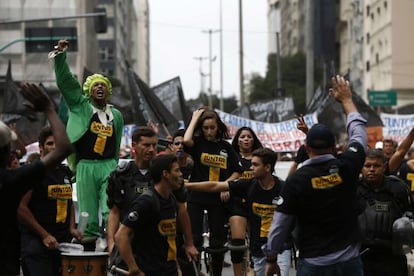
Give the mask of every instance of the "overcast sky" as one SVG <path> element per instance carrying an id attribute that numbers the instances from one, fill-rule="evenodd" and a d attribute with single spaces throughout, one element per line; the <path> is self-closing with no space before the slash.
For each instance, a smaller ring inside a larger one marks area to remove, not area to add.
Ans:
<path id="1" fill-rule="evenodd" d="M 209 29 L 218 30 L 220 25 L 220 0 L 151 0 L 149 1 L 150 21 L 151 87 L 177 76 L 181 79 L 186 100 L 198 97 L 201 86 L 199 70 L 199 61 L 195 57 L 209 57 L 209 34 L 201 32 Z M 260 73 L 263 77 L 266 68 L 267 48 L 267 0 L 244 0 L 243 4 L 244 54 L 244 75 L 254 72 Z M 239 10 L 239 0 L 222 0 L 223 26 L 223 93 L 225 97 L 236 95 L 239 99 L 239 20 L 238 16 Z M 220 88 L 220 34 L 215 32 L 212 36 L 212 55 L 217 57 L 213 63 L 213 92 L 217 93 Z M 204 59 L 202 68 L 205 74 L 209 73 L 208 59 Z M 209 86 L 209 80 L 207 76 L 204 81 L 206 90 Z"/>

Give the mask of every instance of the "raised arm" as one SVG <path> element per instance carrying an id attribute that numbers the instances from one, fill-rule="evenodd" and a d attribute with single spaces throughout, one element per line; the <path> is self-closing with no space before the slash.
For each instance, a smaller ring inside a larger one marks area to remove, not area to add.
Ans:
<path id="1" fill-rule="evenodd" d="M 69 42 L 65 40 L 60 40 L 54 49 L 59 53 L 54 57 L 54 66 L 56 81 L 57 85 L 65 100 L 70 110 L 75 106 L 79 105 L 84 99 L 82 96 L 82 90 L 78 80 L 74 77 L 67 63 L 66 58 L 67 57 L 66 50 L 69 46 Z"/>
<path id="2" fill-rule="evenodd" d="M 185 146 L 189 147 L 193 147 L 194 146 L 194 142 L 193 137 L 196 126 L 198 121 L 204 110 L 205 109 L 201 108 L 196 110 L 193 112 L 192 118 L 185 132 L 183 140 Z"/>
<path id="3" fill-rule="evenodd" d="M 27 101 L 24 104 L 35 111 L 44 112 L 48 120 L 50 125 L 55 138 L 55 150 L 45 156 L 41 158 L 41 162 L 45 165 L 46 168 L 51 169 L 56 165 L 60 163 L 71 153 L 72 147 L 68 137 L 66 133 L 65 127 L 58 116 L 54 109 L 54 106 L 51 101 L 47 94 L 34 84 L 25 83 L 21 87 L 21 92 L 23 96 Z"/>
<path id="4" fill-rule="evenodd" d="M 204 182 L 188 182 L 184 183 L 185 187 L 189 190 L 203 192 L 217 192 L 228 191 L 229 189 L 229 185 L 227 181 L 220 182 L 212 181 L 206 181 Z"/>
<path id="5" fill-rule="evenodd" d="M 342 106 L 347 117 L 347 130 L 349 139 L 349 143 L 353 142 L 357 142 L 361 144 L 365 149 L 367 146 L 367 142 L 368 140 L 366 130 L 366 120 L 359 114 L 357 109 L 352 99 L 352 93 L 349 82 L 340 76 L 332 77 L 333 88 L 329 90 L 330 94 L 336 101 L 340 102 Z"/>
<path id="6" fill-rule="evenodd" d="M 396 152 L 392 155 L 388 162 L 389 172 L 393 173 L 397 171 L 401 164 L 406 154 L 410 148 L 414 140 L 414 128 L 412 128 L 409 133 L 400 144 L 397 148 Z"/>

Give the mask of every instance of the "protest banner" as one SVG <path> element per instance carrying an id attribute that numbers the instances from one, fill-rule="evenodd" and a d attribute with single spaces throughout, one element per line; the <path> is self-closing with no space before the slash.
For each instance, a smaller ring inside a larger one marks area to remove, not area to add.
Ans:
<path id="1" fill-rule="evenodd" d="M 264 147 L 268 147 L 276 152 L 295 152 L 303 144 L 306 137 L 305 134 L 296 128 L 297 120 L 293 119 L 277 123 L 268 123 L 247 119 L 218 110 L 216 110 L 222 120 L 226 125 L 228 127 L 230 136 L 234 136 L 238 128 L 245 126 L 252 128 L 262 143 Z M 318 122 L 316 113 L 303 116 L 306 123 L 309 127 Z"/>
<path id="2" fill-rule="evenodd" d="M 403 115 L 401 114 L 395 114 L 381 113 L 380 117 L 383 123 L 383 139 L 391 139 L 399 143 L 407 136 L 410 131 L 414 126 L 414 114 Z"/>

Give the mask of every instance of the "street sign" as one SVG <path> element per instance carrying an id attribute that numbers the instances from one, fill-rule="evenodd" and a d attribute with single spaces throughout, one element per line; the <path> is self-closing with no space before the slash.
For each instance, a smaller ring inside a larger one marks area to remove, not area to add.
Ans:
<path id="1" fill-rule="evenodd" d="M 394 90 L 385 90 L 379 91 L 369 90 L 368 93 L 369 106 L 392 106 L 397 105 L 397 92 Z"/>

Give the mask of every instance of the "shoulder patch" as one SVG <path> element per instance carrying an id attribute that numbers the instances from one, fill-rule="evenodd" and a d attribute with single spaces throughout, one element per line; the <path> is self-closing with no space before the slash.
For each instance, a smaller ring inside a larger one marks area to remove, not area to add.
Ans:
<path id="1" fill-rule="evenodd" d="M 131 212 L 128 214 L 128 220 L 133 222 L 138 220 L 139 216 L 139 214 L 135 211 Z"/>
<path id="2" fill-rule="evenodd" d="M 356 152 L 358 151 L 357 148 L 356 148 L 352 146 L 348 148 L 349 151 Z"/>
<path id="3" fill-rule="evenodd" d="M 327 189 L 332 188 L 342 183 L 343 183 L 343 181 L 341 177 L 338 173 L 335 173 L 333 174 L 322 176 L 312 178 L 311 181 L 313 189 Z"/>
<path id="4" fill-rule="evenodd" d="M 272 204 L 279 206 L 283 204 L 284 200 L 283 197 L 279 196 L 277 196 L 272 200 Z"/>

